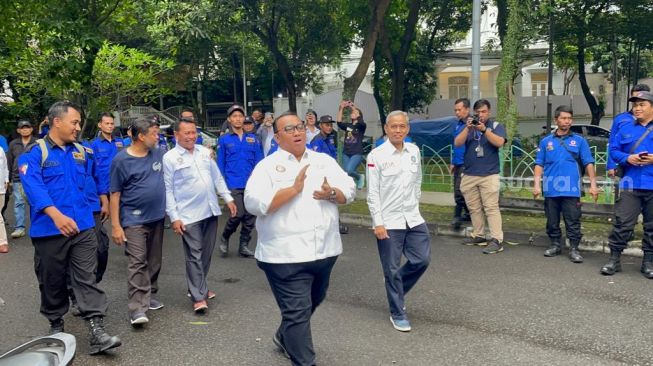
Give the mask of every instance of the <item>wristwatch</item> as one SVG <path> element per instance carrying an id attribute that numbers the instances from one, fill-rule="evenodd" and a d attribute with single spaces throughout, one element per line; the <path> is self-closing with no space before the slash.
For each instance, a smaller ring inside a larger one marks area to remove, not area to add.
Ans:
<path id="1" fill-rule="evenodd" d="M 335 189 L 331 189 L 330 195 L 329 198 L 330 201 L 335 201 L 336 199 L 336 193 Z"/>

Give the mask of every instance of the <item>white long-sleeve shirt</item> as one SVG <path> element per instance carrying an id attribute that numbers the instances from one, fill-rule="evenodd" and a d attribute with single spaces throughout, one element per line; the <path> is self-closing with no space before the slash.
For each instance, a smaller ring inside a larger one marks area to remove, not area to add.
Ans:
<path id="1" fill-rule="evenodd" d="M 164 181 L 166 189 L 166 212 L 172 222 L 179 220 L 185 225 L 200 221 L 212 216 L 217 216 L 221 214 L 217 195 L 219 194 L 226 202 L 231 202 L 233 199 L 219 170 L 216 163 L 212 158 L 210 150 L 200 145 L 195 145 L 193 154 L 179 145 L 172 149 L 163 156 Z"/>
<path id="2" fill-rule="evenodd" d="M 8 164 L 7 160 L 6 155 L 3 149 L 0 148 L 0 194 L 5 194 L 6 190 L 5 186 L 9 181 L 9 175 Z"/>
<path id="3" fill-rule="evenodd" d="M 342 253 L 342 244 L 339 231 L 339 217 L 337 204 L 326 200 L 315 200 L 312 192 L 321 190 L 325 176 L 330 187 L 339 189 L 345 196 L 347 203 L 354 201 L 356 190 L 354 182 L 330 155 L 306 149 L 301 161 L 286 151 L 279 149 L 258 163 L 247 182 L 244 199 L 247 210 L 258 217 L 256 224 L 258 238 L 255 256 L 259 261 L 270 263 L 296 263 L 314 261 L 338 255 Z M 272 213 L 267 213 L 271 203 L 278 190 L 292 186 L 300 170 L 309 163 L 310 165 L 306 172 L 303 191 Z"/>
<path id="4" fill-rule="evenodd" d="M 387 229 L 406 229 L 406 225 L 412 228 L 425 222 L 419 211 L 419 199 L 421 195 L 421 186 L 422 178 L 420 149 L 414 144 L 404 142 L 402 150 L 396 149 L 393 144 L 386 142 L 370 152 L 367 158 L 367 178 L 368 190 L 367 201 L 372 218 L 374 226 L 383 226 Z"/>

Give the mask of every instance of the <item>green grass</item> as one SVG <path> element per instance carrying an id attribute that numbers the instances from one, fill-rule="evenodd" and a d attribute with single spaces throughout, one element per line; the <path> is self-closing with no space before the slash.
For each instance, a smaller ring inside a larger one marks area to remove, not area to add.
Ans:
<path id="1" fill-rule="evenodd" d="M 509 231 L 527 233 L 535 233 L 541 235 L 545 235 L 545 230 L 546 220 L 543 213 L 531 213 L 502 209 L 501 212 L 504 231 Z M 607 238 L 612 228 L 612 224 L 607 217 L 583 217 L 582 222 L 582 228 L 584 236 L 596 238 Z M 420 212 L 427 222 L 443 224 L 449 224 L 453 217 L 453 207 L 428 204 L 420 204 Z M 356 200 L 351 205 L 340 206 L 340 212 L 354 214 L 369 215 L 369 211 L 365 200 Z M 636 235 L 641 236 L 641 228 L 639 224 L 636 228 Z"/>

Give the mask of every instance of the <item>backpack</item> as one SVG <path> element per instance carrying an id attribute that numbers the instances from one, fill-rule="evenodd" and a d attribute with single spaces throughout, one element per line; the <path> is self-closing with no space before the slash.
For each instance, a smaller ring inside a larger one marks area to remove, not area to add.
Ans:
<path id="1" fill-rule="evenodd" d="M 49 154 L 49 150 L 47 146 L 45 139 L 38 139 L 36 142 L 39 146 L 41 150 L 41 167 L 43 167 L 47 159 Z M 81 155 L 82 155 L 84 162 L 86 162 L 86 152 L 87 152 L 86 148 L 82 145 L 76 142 L 72 143 Z"/>

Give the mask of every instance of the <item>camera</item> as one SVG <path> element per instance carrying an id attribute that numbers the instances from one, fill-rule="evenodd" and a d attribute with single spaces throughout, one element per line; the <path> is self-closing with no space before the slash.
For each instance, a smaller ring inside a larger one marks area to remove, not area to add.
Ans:
<path id="1" fill-rule="evenodd" d="M 473 115 L 472 118 L 471 124 L 474 125 L 478 125 L 480 124 L 480 120 L 479 115 Z"/>

